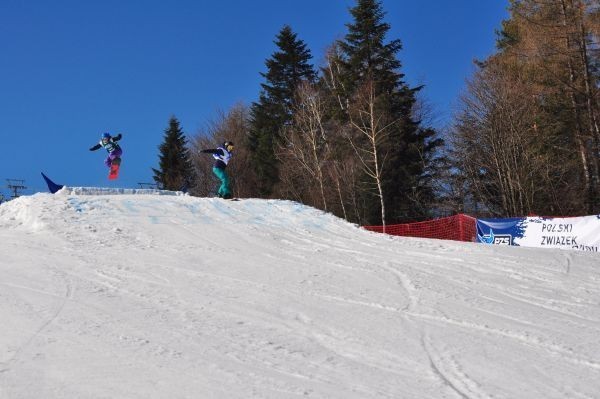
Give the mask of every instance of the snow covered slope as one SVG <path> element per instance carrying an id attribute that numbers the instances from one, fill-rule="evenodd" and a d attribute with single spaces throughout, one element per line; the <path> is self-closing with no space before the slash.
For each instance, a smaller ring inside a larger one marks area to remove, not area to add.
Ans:
<path id="1" fill-rule="evenodd" d="M 198 198 L 157 191 L 64 189 L 56 195 L 40 194 L 0 205 L 0 398 L 365 398 L 600 398 L 600 257 L 595 253 L 505 247 L 392 237 L 368 232 L 325 213 L 291 202 L 247 199 L 237 202 Z"/>

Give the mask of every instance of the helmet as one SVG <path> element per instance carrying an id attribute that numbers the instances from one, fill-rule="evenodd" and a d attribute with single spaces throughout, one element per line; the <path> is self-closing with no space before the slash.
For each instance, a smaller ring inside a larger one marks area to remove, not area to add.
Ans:
<path id="1" fill-rule="evenodd" d="M 111 135 L 107 132 L 106 132 L 102 134 L 102 139 L 107 139 L 111 137 Z"/>
<path id="2" fill-rule="evenodd" d="M 223 144 L 223 148 L 224 148 L 228 151 L 229 151 L 233 150 L 234 146 L 234 143 L 230 141 L 225 141 Z"/>

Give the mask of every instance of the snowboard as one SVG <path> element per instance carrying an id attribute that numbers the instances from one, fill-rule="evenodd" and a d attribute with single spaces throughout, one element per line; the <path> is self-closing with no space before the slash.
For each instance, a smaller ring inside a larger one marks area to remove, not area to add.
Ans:
<path id="1" fill-rule="evenodd" d="M 117 158 L 112 161 L 109 174 L 108 177 L 109 180 L 113 180 L 117 179 L 119 172 L 121 162 L 121 158 Z"/>
<path id="2" fill-rule="evenodd" d="M 238 198 L 232 197 L 226 198 L 218 196 L 214 198 L 217 198 L 229 201 L 240 201 L 240 199 Z"/>

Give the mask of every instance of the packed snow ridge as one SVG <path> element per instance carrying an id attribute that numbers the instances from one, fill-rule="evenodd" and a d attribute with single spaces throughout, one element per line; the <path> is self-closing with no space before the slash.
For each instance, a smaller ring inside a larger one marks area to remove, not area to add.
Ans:
<path id="1" fill-rule="evenodd" d="M 597 398 L 600 391 L 600 259 L 597 253 L 497 246 L 395 237 L 368 232 L 322 211 L 288 201 L 245 199 L 237 202 L 152 190 L 116 190 L 89 188 L 65 188 L 56 194 L 37 194 L 0 204 L 0 398 L 419 398 Z"/>

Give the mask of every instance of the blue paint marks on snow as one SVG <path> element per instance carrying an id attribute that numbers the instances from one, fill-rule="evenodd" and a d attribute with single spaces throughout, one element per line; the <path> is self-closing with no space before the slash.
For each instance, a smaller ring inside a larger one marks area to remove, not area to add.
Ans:
<path id="1" fill-rule="evenodd" d="M 77 212 L 83 212 L 82 203 L 78 200 L 76 198 L 70 197 L 67 201 L 72 208 Z"/>

